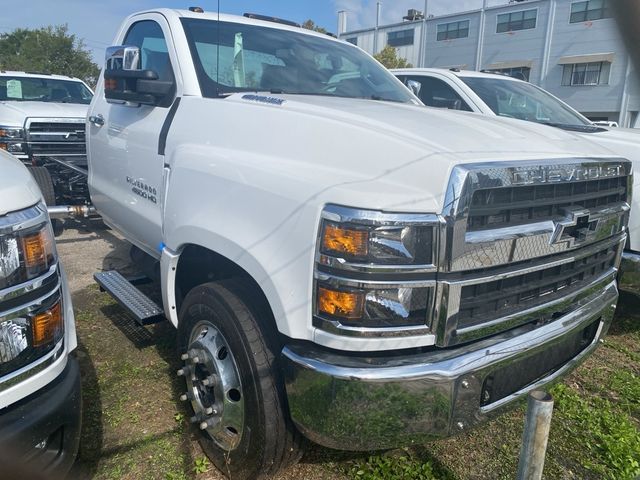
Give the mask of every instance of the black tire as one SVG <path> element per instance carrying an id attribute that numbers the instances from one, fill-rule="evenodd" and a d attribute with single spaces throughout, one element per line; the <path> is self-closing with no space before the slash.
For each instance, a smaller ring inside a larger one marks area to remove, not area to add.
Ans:
<path id="1" fill-rule="evenodd" d="M 186 352 L 194 328 L 204 320 L 214 325 L 225 338 L 239 374 L 245 410 L 242 435 L 236 448 L 225 452 L 206 432 L 200 435 L 201 446 L 214 465 L 225 475 L 234 480 L 252 479 L 274 474 L 279 470 L 298 461 L 302 454 L 302 437 L 293 425 L 289 416 L 283 379 L 277 364 L 280 347 L 277 334 L 269 324 L 271 313 L 258 294 L 244 281 L 239 279 L 207 283 L 194 288 L 188 293 L 181 308 L 178 341 L 181 354 Z"/>
<path id="2" fill-rule="evenodd" d="M 39 187 L 42 193 L 45 202 L 48 206 L 52 206 L 56 205 L 56 200 L 53 182 L 49 173 L 45 167 L 32 166 L 34 167 L 28 167 L 31 173 Z"/>
<path id="3" fill-rule="evenodd" d="M 37 166 L 31 166 L 29 169 L 41 191 L 45 202 L 47 206 L 56 206 L 56 198 L 53 181 L 52 180 L 49 172 L 45 167 Z M 61 219 L 53 219 L 51 222 L 52 224 L 54 236 L 58 237 L 64 232 L 64 225 Z"/>

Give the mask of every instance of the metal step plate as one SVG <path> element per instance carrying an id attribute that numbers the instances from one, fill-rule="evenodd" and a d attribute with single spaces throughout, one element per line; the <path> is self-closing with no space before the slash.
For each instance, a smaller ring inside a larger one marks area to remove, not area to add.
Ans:
<path id="1" fill-rule="evenodd" d="M 124 308 L 130 313 L 139 324 L 146 325 L 156 323 L 165 319 L 163 309 L 150 299 L 117 271 L 107 271 L 93 274 L 95 281 L 119 303 Z"/>

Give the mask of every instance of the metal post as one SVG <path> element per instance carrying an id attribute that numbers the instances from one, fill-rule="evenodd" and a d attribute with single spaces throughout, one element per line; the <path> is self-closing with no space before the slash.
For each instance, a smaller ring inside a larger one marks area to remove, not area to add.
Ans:
<path id="1" fill-rule="evenodd" d="M 378 1 L 376 4 L 376 23 L 375 27 L 374 46 L 374 54 L 378 54 L 378 45 L 379 27 L 381 12 L 381 2 Z"/>
<path id="2" fill-rule="evenodd" d="M 485 27 L 486 17 L 486 11 L 488 4 L 488 0 L 483 0 L 483 4 L 480 13 L 479 25 L 478 34 L 478 42 L 476 52 L 475 66 L 475 70 L 480 71 L 482 68 L 482 62 L 484 42 Z"/>
<path id="3" fill-rule="evenodd" d="M 535 390 L 529 393 L 527 413 L 517 475 L 517 480 L 540 480 L 542 476 L 550 427 L 554 402 L 552 397 L 549 393 L 539 390 Z"/>
<path id="4" fill-rule="evenodd" d="M 428 0 L 425 0 L 424 5 L 423 17 L 422 28 L 419 52 L 418 67 L 426 67 L 426 54 L 427 32 L 428 4 Z"/>

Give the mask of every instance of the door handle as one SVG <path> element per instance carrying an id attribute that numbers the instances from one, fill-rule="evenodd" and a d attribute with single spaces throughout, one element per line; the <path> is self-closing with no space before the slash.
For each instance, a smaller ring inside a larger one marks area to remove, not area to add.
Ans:
<path id="1" fill-rule="evenodd" d="M 96 116 L 93 116 L 93 115 L 89 117 L 89 121 L 96 126 L 100 127 L 104 125 L 104 118 L 101 113 Z"/>

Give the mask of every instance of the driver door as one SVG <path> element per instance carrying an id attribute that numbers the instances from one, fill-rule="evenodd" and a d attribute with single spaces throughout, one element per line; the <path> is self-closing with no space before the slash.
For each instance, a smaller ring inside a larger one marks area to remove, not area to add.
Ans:
<path id="1" fill-rule="evenodd" d="M 159 257 L 158 245 L 162 242 L 162 232 L 165 172 L 164 163 L 164 154 L 160 139 L 162 128 L 176 94 L 176 88 L 164 106 L 158 106 L 108 102 L 104 95 L 104 79 L 101 80 L 98 91 L 89 109 L 87 129 L 88 134 L 87 145 L 90 158 L 90 182 L 92 198 L 96 206 L 107 222 L 148 253 Z M 140 50 L 140 69 L 156 71 L 159 80 L 176 82 L 172 59 L 176 57 L 169 49 L 165 38 L 170 38 L 168 28 L 162 16 L 154 14 L 137 17 L 121 40 L 122 45 L 137 46 Z"/>

